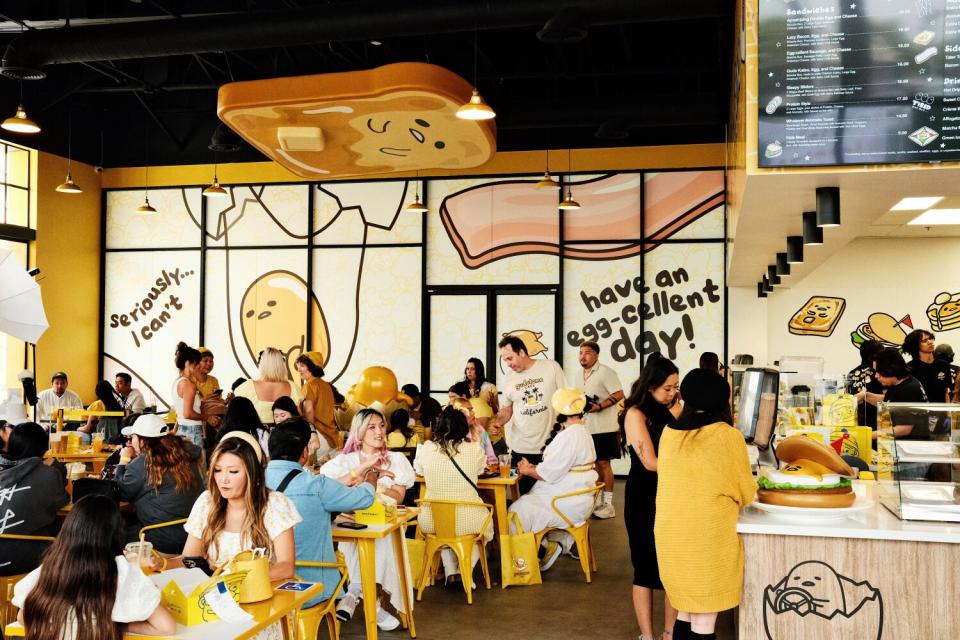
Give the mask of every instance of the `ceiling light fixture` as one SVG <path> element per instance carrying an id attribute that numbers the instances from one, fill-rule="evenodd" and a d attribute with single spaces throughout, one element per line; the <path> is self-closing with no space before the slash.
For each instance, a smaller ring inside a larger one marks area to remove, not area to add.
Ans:
<path id="1" fill-rule="evenodd" d="M 581 206 L 577 201 L 573 199 L 572 192 L 569 181 L 570 177 L 568 173 L 567 180 L 567 193 L 558 206 L 561 210 L 576 210 L 581 208 Z M 572 171 L 572 152 L 568 147 L 568 171 Z"/>
<path id="2" fill-rule="evenodd" d="M 541 190 L 554 189 L 558 189 L 560 186 L 558 182 L 549 174 L 549 150 L 545 150 L 545 159 L 546 163 L 544 175 L 536 184 L 536 188 Z"/>
<path id="3" fill-rule="evenodd" d="M 922 211 L 931 208 L 943 199 L 943 196 L 936 196 L 934 197 L 906 197 L 902 199 L 889 210 L 891 211 Z"/>
<path id="4" fill-rule="evenodd" d="M 787 260 L 787 254 L 785 252 L 776 254 L 776 272 L 779 277 L 787 277 L 791 275 L 791 270 L 790 265 Z"/>
<path id="5" fill-rule="evenodd" d="M 960 209 L 931 209 L 921 214 L 909 222 L 908 225 L 919 225 L 923 226 L 944 225 L 960 225 Z"/>
<path id="6" fill-rule="evenodd" d="M 469 101 L 461 106 L 456 113 L 456 117 L 465 120 L 487 120 L 495 118 L 496 113 L 490 106 L 485 103 L 478 90 L 478 31 L 475 27 L 474 40 L 474 87 Z"/>
<path id="7" fill-rule="evenodd" d="M 802 214 L 803 224 L 803 244 L 809 246 L 823 245 L 823 230 L 817 224 L 817 215 L 815 211 L 813 212 L 805 212 Z"/>
<path id="8" fill-rule="evenodd" d="M 34 134 L 38 133 L 42 130 L 39 125 L 27 116 L 23 104 L 23 85 L 21 79 L 20 84 L 20 102 L 14 115 L 6 119 L 0 124 L 0 128 L 14 133 L 27 134 Z"/>
<path id="9" fill-rule="evenodd" d="M 840 226 L 840 189 L 837 187 L 821 187 L 816 189 L 816 209 L 817 225 L 822 228 Z"/>
<path id="10" fill-rule="evenodd" d="M 418 174 L 415 181 L 416 187 L 415 197 L 413 201 L 405 206 L 405 211 L 412 213 L 425 213 L 429 211 L 428 207 L 423 203 L 421 202 L 419 188 L 420 182 Z"/>
<path id="11" fill-rule="evenodd" d="M 72 108 L 68 108 L 68 159 L 66 176 L 66 180 L 55 188 L 55 192 L 70 194 L 78 194 L 82 193 L 82 189 L 72 179 L 71 167 L 72 157 Z"/>
<path id="12" fill-rule="evenodd" d="M 787 260 L 788 264 L 799 264 L 803 262 L 804 256 L 803 248 L 804 244 L 802 236 L 787 236 Z"/>
<path id="13" fill-rule="evenodd" d="M 757 296 L 760 298 L 766 298 L 767 294 L 764 287 L 764 283 L 762 282 L 758 282 L 757 285 Z"/>
<path id="14" fill-rule="evenodd" d="M 761 284 L 764 292 L 767 293 L 773 293 L 773 287 L 770 283 L 767 275 L 763 275 Z"/>
<path id="15" fill-rule="evenodd" d="M 767 276 L 768 280 L 772 286 L 781 286 L 781 281 L 780 277 L 777 273 L 775 265 L 768 265 L 767 270 Z"/>
<path id="16" fill-rule="evenodd" d="M 213 183 L 202 191 L 202 195 L 206 197 L 225 197 L 229 196 L 228 192 L 220 186 L 217 174 L 217 166 L 218 166 L 216 154 L 215 155 L 215 159 Z"/>
<path id="17" fill-rule="evenodd" d="M 137 213 L 148 215 L 154 215 L 158 213 L 157 209 L 150 205 L 148 194 L 148 181 L 149 159 L 149 122 L 146 122 L 145 131 L 145 156 L 144 171 L 145 175 L 144 182 L 144 192 L 145 198 L 144 202 L 135 209 Z"/>

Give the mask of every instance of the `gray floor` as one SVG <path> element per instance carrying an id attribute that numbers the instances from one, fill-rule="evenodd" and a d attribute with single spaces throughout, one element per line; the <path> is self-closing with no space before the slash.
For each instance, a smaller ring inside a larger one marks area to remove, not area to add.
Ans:
<path id="1" fill-rule="evenodd" d="M 544 585 L 528 587 L 511 587 L 503 591 L 499 586 L 499 563 L 491 556 L 492 579 L 497 582 L 489 592 L 482 588 L 474 593 L 474 604 L 467 606 L 463 589 L 446 589 L 440 586 L 428 587 L 424 592 L 422 601 L 416 604 L 415 615 L 418 638 L 432 640 L 450 637 L 460 640 L 500 640 L 504 638 L 578 640 L 602 637 L 611 639 L 634 640 L 639 633 L 631 603 L 632 568 L 622 515 L 623 481 L 618 479 L 615 498 L 618 516 L 611 520 L 594 520 L 590 524 L 600 567 L 591 584 L 586 584 L 578 562 L 566 556 L 561 557 L 550 571 L 544 574 Z M 365 638 L 360 607 L 357 616 L 342 627 L 341 637 L 346 640 Z M 721 615 L 717 631 L 719 640 L 734 639 L 732 611 Z M 379 637 L 392 639 L 409 638 L 403 629 L 392 632 L 381 632 Z M 655 602 L 655 620 L 662 622 L 662 598 Z"/>

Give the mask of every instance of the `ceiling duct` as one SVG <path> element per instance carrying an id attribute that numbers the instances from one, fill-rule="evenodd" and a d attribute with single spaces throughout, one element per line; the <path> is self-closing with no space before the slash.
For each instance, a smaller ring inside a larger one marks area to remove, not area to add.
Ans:
<path id="1" fill-rule="evenodd" d="M 50 65 L 255 49 L 329 42 L 382 40 L 386 38 L 522 27 L 539 27 L 559 13 L 556 0 L 492 0 L 450 3 L 445 0 L 429 0 L 406 4 L 400 13 L 392 3 L 368 0 L 349 4 L 328 4 L 285 11 L 211 15 L 27 31 L 11 42 L 4 54 L 0 73 L 11 78 L 38 79 L 44 77 L 43 67 Z M 583 25 L 600 26 L 605 25 L 722 18 L 728 14 L 725 0 L 686 0 L 682 15 L 678 15 L 675 0 L 582 0 L 560 5 L 559 10 L 580 15 Z"/>

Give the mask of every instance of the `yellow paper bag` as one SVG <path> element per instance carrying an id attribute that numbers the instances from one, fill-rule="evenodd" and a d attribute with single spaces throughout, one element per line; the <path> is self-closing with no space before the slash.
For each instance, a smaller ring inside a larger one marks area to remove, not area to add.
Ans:
<path id="1" fill-rule="evenodd" d="M 264 549 L 258 549 L 251 551 L 244 551 L 236 555 L 227 565 L 227 573 L 246 573 L 246 577 L 240 585 L 239 594 L 239 600 L 240 604 L 259 602 L 271 598 L 273 594 L 273 590 L 269 575 L 269 562 Z"/>
<path id="2" fill-rule="evenodd" d="M 501 537 L 501 544 L 505 546 L 505 552 L 501 554 L 501 569 L 503 586 L 541 584 L 542 580 L 539 567 L 538 551 L 534 534 L 530 532 L 524 532 L 518 518 L 514 512 L 508 514 L 514 524 L 517 533 Z"/>

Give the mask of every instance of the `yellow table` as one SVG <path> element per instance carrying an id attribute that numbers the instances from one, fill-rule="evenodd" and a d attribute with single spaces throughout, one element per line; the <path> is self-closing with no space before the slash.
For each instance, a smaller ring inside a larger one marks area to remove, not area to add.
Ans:
<path id="1" fill-rule="evenodd" d="M 65 463 L 76 462 L 91 463 L 92 467 L 92 473 L 98 475 L 102 472 L 106 461 L 114 451 L 108 450 L 104 450 L 99 452 L 95 452 L 89 447 L 77 453 L 69 453 L 49 451 L 46 453 L 45 458 L 55 458 L 59 461 Z"/>
<path id="2" fill-rule="evenodd" d="M 402 594 L 405 611 L 401 613 L 401 623 L 409 632 L 411 638 L 416 638 L 416 633 L 413 612 L 412 586 L 408 581 L 407 557 L 405 543 L 405 532 L 407 523 L 418 515 L 418 509 L 407 509 L 399 514 L 395 522 L 382 525 L 368 525 L 366 529 L 357 530 L 341 528 L 335 520 L 332 530 L 333 539 L 337 542 L 351 542 L 357 544 L 361 577 L 366 633 L 367 640 L 376 640 L 378 636 L 375 544 L 376 540 L 392 536 L 395 552 L 398 562 Z"/>
<path id="3" fill-rule="evenodd" d="M 291 628 L 289 614 L 323 591 L 323 583 L 313 583 L 312 587 L 303 592 L 274 591 L 274 597 L 262 602 L 242 605 L 240 606 L 254 617 L 252 621 L 241 623 L 229 623 L 218 621 L 199 624 L 188 627 L 178 624 L 176 634 L 162 638 L 128 633 L 123 634 L 125 640 L 143 639 L 160 640 L 207 640 L 213 638 L 220 640 L 231 638 L 235 640 L 243 640 L 251 638 L 276 622 L 280 622 L 284 630 L 285 637 L 291 640 L 296 636 L 295 629 Z M 24 637 L 24 628 L 17 623 L 10 623 L 4 630 L 5 637 Z M 273 586 L 278 586 L 287 580 L 275 582 Z"/>
<path id="4" fill-rule="evenodd" d="M 478 489 L 492 491 L 494 495 L 494 510 L 495 534 L 502 557 L 507 551 L 501 540 L 502 536 L 509 536 L 509 527 L 507 513 L 507 492 L 510 491 L 511 501 L 519 498 L 519 475 L 506 478 L 495 476 L 487 478 L 479 478 L 477 484 Z M 423 476 L 417 476 L 416 481 L 419 485 L 419 498 L 424 499 L 426 490 L 425 482 Z"/>

